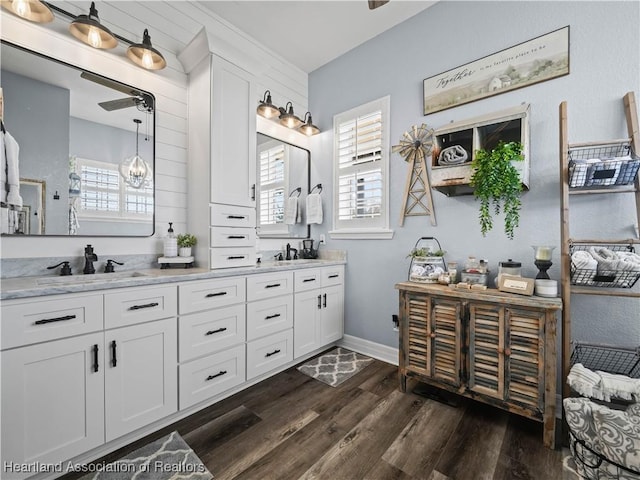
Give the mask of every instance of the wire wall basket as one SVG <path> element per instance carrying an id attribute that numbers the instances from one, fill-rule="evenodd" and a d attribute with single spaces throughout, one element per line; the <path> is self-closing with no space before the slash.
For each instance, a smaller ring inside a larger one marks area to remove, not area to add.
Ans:
<path id="1" fill-rule="evenodd" d="M 634 245 L 614 244 L 616 245 L 570 244 L 571 266 L 571 284 L 581 286 L 605 287 L 610 288 L 632 288 L 640 277 L 640 271 L 615 268 L 611 265 L 603 265 L 598 263 L 596 268 L 584 268 L 581 264 L 577 264 L 574 259 L 574 253 L 581 251 L 588 252 L 591 247 L 600 248 L 605 248 L 614 252 L 622 252 L 635 253 Z"/>
<path id="2" fill-rule="evenodd" d="M 591 188 L 596 187 L 618 186 L 629 185 L 633 183 L 640 168 L 640 159 L 634 154 L 628 141 L 605 145 L 572 148 L 569 152 L 569 187 L 574 188 L 587 187 Z"/>
<path id="3" fill-rule="evenodd" d="M 640 378 L 640 346 L 636 347 L 622 347 L 599 344 L 580 342 L 573 342 L 573 350 L 571 356 L 571 366 L 579 362 L 585 367 L 593 371 L 604 371 L 608 373 L 623 375 L 633 378 Z"/>

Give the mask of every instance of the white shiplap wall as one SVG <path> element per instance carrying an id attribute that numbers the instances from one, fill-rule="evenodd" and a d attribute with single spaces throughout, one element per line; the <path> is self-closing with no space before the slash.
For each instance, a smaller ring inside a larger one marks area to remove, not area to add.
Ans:
<path id="1" fill-rule="evenodd" d="M 140 41 L 144 28 L 148 28 L 153 45 L 162 52 L 167 61 L 167 68 L 159 72 L 148 72 L 134 65 L 125 58 L 126 45 L 121 43 L 116 49 L 107 52 L 96 50 L 77 41 L 67 32 L 68 20 L 57 16 L 52 24 L 40 25 L 24 21 L 4 11 L 0 12 L 0 32 L 3 39 L 108 77 L 141 87 L 153 93 L 157 100 L 156 123 L 156 235 L 147 238 L 63 237 L 1 237 L 1 258 L 68 256 L 80 255 L 85 243 L 92 243 L 97 251 L 104 255 L 161 253 L 161 240 L 169 221 L 174 222 L 178 232 L 187 230 L 188 107 L 187 100 L 188 77 L 176 56 L 204 26 L 212 40 L 209 46 L 212 52 L 221 56 L 256 75 L 264 89 L 270 89 L 276 104 L 292 101 L 296 110 L 303 112 L 307 109 L 308 78 L 306 74 L 265 48 L 245 33 L 238 30 L 196 2 L 178 1 L 153 1 L 131 2 L 97 2 L 100 21 L 115 33 L 133 41 Z M 58 1 L 51 3 L 75 15 L 88 12 L 90 2 Z"/>

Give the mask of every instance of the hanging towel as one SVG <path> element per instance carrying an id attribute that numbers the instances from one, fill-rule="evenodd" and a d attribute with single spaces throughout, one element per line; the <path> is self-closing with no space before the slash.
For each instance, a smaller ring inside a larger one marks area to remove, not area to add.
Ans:
<path id="1" fill-rule="evenodd" d="M 310 193 L 306 199 L 306 208 L 307 224 L 322 224 L 323 220 L 322 199 L 320 193 Z"/>
<path id="2" fill-rule="evenodd" d="M 19 146 L 16 140 L 8 132 L 3 133 L 4 147 L 2 150 L 2 167 L 6 169 L 6 187 L 7 192 L 6 203 L 15 207 L 22 207 L 23 201 L 20 195 L 19 166 Z"/>
<path id="3" fill-rule="evenodd" d="M 287 198 L 285 205 L 284 223 L 290 225 L 297 223 L 299 213 L 298 202 L 298 196 L 291 196 Z"/>

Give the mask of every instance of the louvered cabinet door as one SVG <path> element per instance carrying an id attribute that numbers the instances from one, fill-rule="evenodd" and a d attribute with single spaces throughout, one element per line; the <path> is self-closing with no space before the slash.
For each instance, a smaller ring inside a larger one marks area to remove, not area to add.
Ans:
<path id="1" fill-rule="evenodd" d="M 543 410 L 544 392 L 544 336 L 545 315 L 543 311 L 511 308 L 505 308 L 506 338 L 508 342 L 505 349 L 506 367 L 506 401 L 540 412 Z"/>
<path id="2" fill-rule="evenodd" d="M 432 297 L 430 316 L 430 331 L 428 335 L 431 341 L 431 359 L 432 363 L 430 371 L 433 378 L 458 387 L 462 380 L 461 363 L 462 349 L 462 330 L 461 326 L 462 310 L 462 302 L 436 297 Z"/>
<path id="3" fill-rule="evenodd" d="M 429 335 L 430 331 L 429 320 L 429 313 L 431 302 L 430 297 L 423 295 L 410 295 L 406 295 L 404 304 L 406 311 L 405 317 L 407 321 L 407 325 L 404 328 L 405 337 L 404 342 L 404 363 L 405 369 L 427 376 L 431 376 L 431 344 Z"/>
<path id="4" fill-rule="evenodd" d="M 469 373 L 468 388 L 472 391 L 500 399 L 504 399 L 504 380 L 505 368 L 504 343 L 505 335 L 504 308 L 493 304 L 469 303 Z"/>

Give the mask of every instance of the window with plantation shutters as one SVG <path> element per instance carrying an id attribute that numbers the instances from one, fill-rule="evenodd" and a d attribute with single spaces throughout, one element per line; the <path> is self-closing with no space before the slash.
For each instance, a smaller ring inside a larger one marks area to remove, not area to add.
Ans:
<path id="1" fill-rule="evenodd" d="M 268 142 L 258 146 L 259 166 L 259 186 L 260 184 L 258 207 L 259 228 L 261 232 L 275 233 L 279 231 L 288 231 L 284 221 L 286 178 L 288 148 L 280 142 Z"/>
<path id="2" fill-rule="evenodd" d="M 389 96 L 334 116 L 334 230 L 330 233 L 333 238 L 391 238 L 393 232 L 389 230 L 388 211 L 388 191 L 389 125 Z"/>

